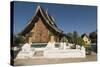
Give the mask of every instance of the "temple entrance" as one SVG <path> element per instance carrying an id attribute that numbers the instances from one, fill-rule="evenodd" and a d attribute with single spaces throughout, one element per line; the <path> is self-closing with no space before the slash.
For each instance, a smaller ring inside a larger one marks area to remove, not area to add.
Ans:
<path id="1" fill-rule="evenodd" d="M 48 30 L 41 19 L 40 17 L 39 20 L 36 22 L 34 28 L 33 26 L 34 34 L 32 36 L 32 42 L 39 43 L 47 43 L 49 38 L 48 35 Z"/>

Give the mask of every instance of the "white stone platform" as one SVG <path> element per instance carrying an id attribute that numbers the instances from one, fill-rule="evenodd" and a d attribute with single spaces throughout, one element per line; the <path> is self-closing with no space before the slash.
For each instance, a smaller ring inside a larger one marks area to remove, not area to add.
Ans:
<path id="1" fill-rule="evenodd" d="M 35 52 L 34 53 L 34 49 L 29 46 L 31 45 L 27 43 L 23 45 L 22 48 L 22 49 L 18 54 L 16 58 L 17 59 L 21 59 L 32 58 L 33 57 Z"/>
<path id="2" fill-rule="evenodd" d="M 44 51 L 44 57 L 47 58 L 85 58 L 86 56 L 85 52 L 85 48 L 83 46 L 82 49 L 71 49 L 61 50 L 57 49 L 47 50 Z"/>
<path id="3" fill-rule="evenodd" d="M 48 47 L 42 48 L 33 48 L 29 46 L 31 45 L 27 44 L 23 44 L 25 45 L 23 46 L 21 51 L 19 52 L 16 58 L 18 59 L 22 59 L 33 58 L 35 57 L 35 54 L 41 54 L 40 52 L 42 51 L 42 56 L 45 58 L 85 58 L 86 57 L 85 48 L 83 46 L 81 47 L 77 45 L 76 48 L 77 49 L 71 49 L 70 46 L 62 46 L 65 44 L 61 44 L 61 47 L 57 48 L 53 47 L 54 46 L 51 47 L 52 44 L 47 46 Z"/>

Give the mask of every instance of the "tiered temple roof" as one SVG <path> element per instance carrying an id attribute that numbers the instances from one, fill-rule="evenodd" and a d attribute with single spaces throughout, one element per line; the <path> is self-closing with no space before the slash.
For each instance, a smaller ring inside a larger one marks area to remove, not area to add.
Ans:
<path id="1" fill-rule="evenodd" d="M 47 10 L 46 11 L 42 10 L 44 9 L 39 6 L 41 5 L 38 5 L 36 10 L 35 13 L 35 14 L 32 18 L 28 23 L 24 29 L 19 33 L 22 35 L 24 35 L 30 31 L 33 27 L 38 18 L 41 16 L 42 18 L 45 22 L 44 22 L 48 27 L 52 29 L 58 33 L 63 35 L 63 31 L 59 29 L 55 22 L 53 17 L 50 16 Z"/>

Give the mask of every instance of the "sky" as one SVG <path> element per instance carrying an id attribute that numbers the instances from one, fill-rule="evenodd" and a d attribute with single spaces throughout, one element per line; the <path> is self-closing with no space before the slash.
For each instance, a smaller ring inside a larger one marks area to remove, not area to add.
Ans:
<path id="1" fill-rule="evenodd" d="M 53 4 L 47 3 L 49 4 L 44 3 L 28 2 L 21 2 L 18 1 L 14 2 L 14 10 L 13 14 L 14 13 L 13 15 L 14 19 L 13 24 L 14 22 L 14 33 L 16 34 L 22 31 L 26 26 L 28 22 L 34 15 L 36 9 L 39 4 L 45 11 L 47 9 L 49 14 L 51 15 L 49 16 L 53 16 L 54 19 L 56 24 L 57 24 L 58 28 L 59 28 L 65 32 L 66 33 L 76 31 L 80 34 L 93 32 L 94 31 L 97 29 L 97 7 L 95 6 L 90 6 L 86 5 L 88 6 L 79 5 L 63 4 Z"/>

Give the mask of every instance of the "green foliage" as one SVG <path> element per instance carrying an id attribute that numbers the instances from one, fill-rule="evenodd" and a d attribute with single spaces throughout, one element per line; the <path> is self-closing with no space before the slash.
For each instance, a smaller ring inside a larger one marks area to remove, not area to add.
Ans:
<path id="1" fill-rule="evenodd" d="M 25 43 L 25 40 L 23 36 L 19 35 L 15 36 L 14 34 L 13 39 L 13 46 L 19 46 L 19 44 L 21 44 Z"/>
<path id="2" fill-rule="evenodd" d="M 85 43 L 81 37 L 78 37 L 76 40 L 76 44 L 81 46 L 85 46 Z"/>
<path id="3" fill-rule="evenodd" d="M 92 48 L 88 46 L 84 47 L 86 48 L 86 51 L 91 51 L 92 49 Z"/>
<path id="4" fill-rule="evenodd" d="M 64 36 L 61 40 L 62 42 L 66 42 L 67 43 L 68 42 L 67 37 Z"/>
<path id="5" fill-rule="evenodd" d="M 92 50 L 93 49 L 89 46 L 85 46 L 87 56 L 88 55 L 90 55 Z"/>
<path id="6" fill-rule="evenodd" d="M 73 38 L 75 45 L 77 43 L 77 39 L 79 36 L 77 31 L 74 31 L 73 34 Z"/>
<path id="7" fill-rule="evenodd" d="M 75 32 L 70 33 L 72 32 L 68 33 L 67 32 L 67 36 L 68 42 L 73 43 L 77 44 L 76 43 L 76 41 L 79 36 L 77 31 L 73 31 Z"/>
<path id="8" fill-rule="evenodd" d="M 66 34 L 67 36 L 68 41 L 69 43 L 73 43 L 74 42 L 73 39 L 73 33 L 70 32 Z"/>
<path id="9" fill-rule="evenodd" d="M 97 43 L 97 32 L 92 32 L 89 34 L 89 38 L 90 38 L 92 43 Z"/>

